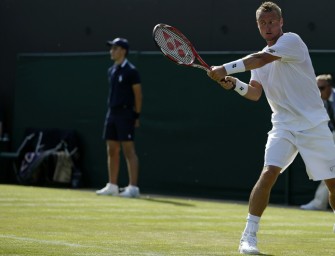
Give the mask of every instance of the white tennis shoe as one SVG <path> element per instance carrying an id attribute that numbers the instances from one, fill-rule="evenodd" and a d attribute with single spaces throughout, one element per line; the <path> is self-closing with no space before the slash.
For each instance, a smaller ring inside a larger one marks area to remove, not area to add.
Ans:
<path id="1" fill-rule="evenodd" d="M 105 195 L 118 196 L 119 194 L 119 189 L 117 185 L 109 183 L 107 183 L 105 187 L 101 189 L 96 191 L 96 194 L 99 195 Z"/>
<path id="2" fill-rule="evenodd" d="M 260 254 L 260 253 L 257 247 L 257 240 L 256 233 L 251 233 L 247 234 L 243 233 L 240 241 L 239 250 L 240 254 L 256 255 Z"/>
<path id="3" fill-rule="evenodd" d="M 140 197 L 140 192 L 138 187 L 136 186 L 130 185 L 126 187 L 125 187 L 123 192 L 120 193 L 120 196 L 123 197 L 132 198 L 136 198 Z"/>
<path id="4" fill-rule="evenodd" d="M 305 210 L 314 210 L 318 211 L 319 209 L 319 211 L 323 210 L 327 210 L 327 205 L 326 208 L 321 208 L 314 205 L 314 202 L 309 202 L 308 204 L 302 205 L 301 204 L 300 209 Z"/>

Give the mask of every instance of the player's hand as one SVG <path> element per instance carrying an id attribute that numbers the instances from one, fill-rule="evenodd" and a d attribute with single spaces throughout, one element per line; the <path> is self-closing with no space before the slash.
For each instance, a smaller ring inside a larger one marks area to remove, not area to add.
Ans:
<path id="1" fill-rule="evenodd" d="M 219 82 L 224 79 L 227 74 L 225 68 L 222 66 L 212 66 L 210 70 L 207 73 L 209 77 L 215 81 Z"/>
<path id="2" fill-rule="evenodd" d="M 226 76 L 224 79 L 218 82 L 221 86 L 222 87 L 227 90 L 231 90 L 234 86 L 235 88 L 236 82 L 236 78 L 231 76 Z"/>

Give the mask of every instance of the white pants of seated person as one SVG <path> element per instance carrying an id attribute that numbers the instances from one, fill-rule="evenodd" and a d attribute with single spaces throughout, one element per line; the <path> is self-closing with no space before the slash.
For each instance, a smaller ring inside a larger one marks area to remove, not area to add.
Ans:
<path id="1" fill-rule="evenodd" d="M 324 181 L 321 181 L 319 185 L 316 190 L 314 198 L 309 204 L 311 204 L 315 207 L 319 209 L 327 209 L 329 200 L 329 192 L 327 187 Z"/>
<path id="2" fill-rule="evenodd" d="M 321 181 L 315 193 L 314 199 L 309 203 L 313 205 L 313 206 L 319 209 L 327 209 L 329 201 L 329 192 L 327 187 L 324 181 Z M 333 139 L 335 143 L 335 132 L 333 132 Z"/>

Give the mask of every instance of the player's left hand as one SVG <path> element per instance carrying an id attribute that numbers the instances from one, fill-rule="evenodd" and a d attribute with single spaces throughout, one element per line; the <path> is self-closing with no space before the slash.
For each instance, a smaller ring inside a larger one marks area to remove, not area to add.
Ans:
<path id="1" fill-rule="evenodd" d="M 222 66 L 212 66 L 210 70 L 207 73 L 208 76 L 215 81 L 219 82 L 223 80 L 227 74 L 225 68 Z"/>

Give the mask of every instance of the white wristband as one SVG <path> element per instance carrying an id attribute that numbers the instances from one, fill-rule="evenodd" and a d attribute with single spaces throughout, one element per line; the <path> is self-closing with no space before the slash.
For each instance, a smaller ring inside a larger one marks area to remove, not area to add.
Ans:
<path id="1" fill-rule="evenodd" d="M 244 72 L 245 70 L 245 66 L 242 59 L 241 59 L 228 63 L 224 64 L 223 66 L 225 67 L 227 75 L 233 74 L 235 73 Z"/>
<path id="2" fill-rule="evenodd" d="M 246 95 L 247 94 L 249 85 L 243 82 L 236 78 L 236 86 L 234 90 L 242 96 Z"/>

